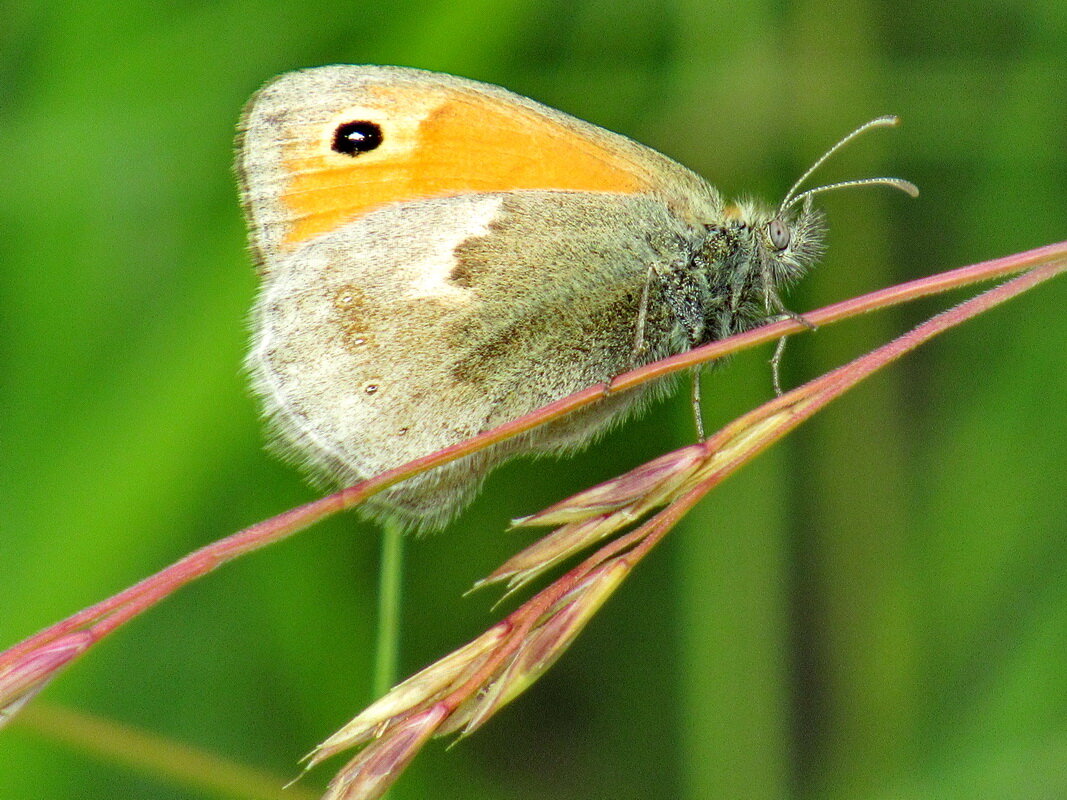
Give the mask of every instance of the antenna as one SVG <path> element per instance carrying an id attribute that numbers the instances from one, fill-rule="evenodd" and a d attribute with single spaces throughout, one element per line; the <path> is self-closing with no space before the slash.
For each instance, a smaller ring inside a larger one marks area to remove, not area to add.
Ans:
<path id="1" fill-rule="evenodd" d="M 883 177 L 850 180 L 816 187 L 797 194 L 799 187 L 821 166 L 832 156 L 846 145 L 867 131 L 877 127 L 893 127 L 899 124 L 899 117 L 888 115 L 873 119 L 860 126 L 837 142 L 810 166 L 793 185 L 787 193 L 779 208 L 778 215 L 781 216 L 784 212 L 804 199 L 819 193 L 841 188 L 875 185 L 884 185 L 899 189 L 913 197 L 919 196 L 918 188 L 910 182 L 899 178 Z"/>

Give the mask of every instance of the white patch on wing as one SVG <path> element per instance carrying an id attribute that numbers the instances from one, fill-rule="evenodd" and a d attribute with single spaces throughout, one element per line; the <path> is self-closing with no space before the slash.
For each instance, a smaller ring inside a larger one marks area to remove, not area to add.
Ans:
<path id="1" fill-rule="evenodd" d="M 470 296 L 469 291 L 450 283 L 449 278 L 457 264 L 455 249 L 469 239 L 486 235 L 489 231 L 489 226 L 499 209 L 503 199 L 498 196 L 471 197 L 462 213 L 456 213 L 447 226 L 439 224 L 432 230 L 425 233 L 429 241 L 426 254 L 423 258 L 406 265 L 404 271 L 408 280 L 406 295 L 461 302 L 469 302 Z"/>

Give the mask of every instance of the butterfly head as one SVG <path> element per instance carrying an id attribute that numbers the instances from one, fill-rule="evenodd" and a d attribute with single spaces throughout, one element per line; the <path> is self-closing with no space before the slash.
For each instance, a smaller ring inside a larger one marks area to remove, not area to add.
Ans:
<path id="1" fill-rule="evenodd" d="M 799 191 L 812 173 L 842 147 L 871 128 L 897 125 L 897 117 L 878 117 L 861 126 L 835 144 L 799 178 L 775 209 L 750 199 L 725 206 L 721 218 L 707 224 L 707 235 L 697 257 L 708 278 L 709 296 L 713 299 L 704 334 L 706 340 L 717 339 L 759 326 L 785 311 L 778 294 L 801 277 L 823 254 L 826 228 L 823 213 L 813 206 L 814 195 L 842 188 L 876 185 L 887 185 L 917 197 L 918 189 L 909 182 L 898 178 L 882 177 L 848 180 Z"/>

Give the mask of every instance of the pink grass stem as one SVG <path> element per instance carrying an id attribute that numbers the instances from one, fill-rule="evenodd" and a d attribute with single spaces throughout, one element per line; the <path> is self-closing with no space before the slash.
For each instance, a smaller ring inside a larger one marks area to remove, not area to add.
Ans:
<path id="1" fill-rule="evenodd" d="M 635 564 L 704 496 L 726 477 L 801 424 L 830 402 L 876 371 L 939 334 L 1021 293 L 1067 269 L 1066 262 L 1041 266 L 936 316 L 874 351 L 795 389 L 739 418 L 703 444 L 708 457 L 722 448 L 740 432 L 751 429 L 761 421 L 786 411 L 790 412 L 771 434 L 760 439 L 756 446 L 742 450 L 656 515 L 634 530 L 608 543 L 507 617 L 504 622 L 509 626 L 508 641 L 456 694 L 463 693 L 483 680 L 517 647 L 521 639 L 543 613 L 569 592 L 605 561 L 628 550 L 627 558 Z M 453 695 L 445 703 L 457 700 Z"/>
<path id="2" fill-rule="evenodd" d="M 78 631 L 89 631 L 92 644 L 183 586 L 235 558 L 285 538 L 333 514 L 361 503 L 366 497 L 412 475 L 447 462 L 586 406 L 606 395 L 787 334 L 804 331 L 802 323 L 786 319 L 635 370 L 605 384 L 596 385 L 483 434 L 257 524 L 200 549 L 125 590 L 42 631 L 0 653 L 0 675 L 12 668 L 39 647 Z M 752 413 L 784 407 L 818 386 L 822 394 L 787 427 L 788 431 L 866 375 L 939 332 L 1063 270 L 1067 257 L 1067 241 L 1010 256 L 977 264 L 864 295 L 803 315 L 810 324 L 826 324 L 846 317 L 1031 268 L 1031 272 L 944 313 L 884 347 L 859 360 L 787 394 Z M 615 544 L 640 541 L 635 531 L 601 550 L 616 553 Z M 562 588 L 534 606 L 546 610 L 567 588 Z M 645 524 L 653 523 L 667 513 L 672 519 L 689 505 L 683 501 L 677 513 L 673 506 Z M 774 437 L 742 460 L 747 460 L 779 437 Z M 572 587 L 581 578 L 563 582 Z"/>

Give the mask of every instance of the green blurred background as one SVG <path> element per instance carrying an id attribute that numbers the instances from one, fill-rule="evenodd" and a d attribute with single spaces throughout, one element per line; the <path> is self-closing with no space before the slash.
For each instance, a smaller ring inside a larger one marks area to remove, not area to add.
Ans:
<path id="1" fill-rule="evenodd" d="M 585 0 L 383 0 L 377 3 L 103 2 L 2 4 L 0 19 L 0 647 L 113 593 L 198 546 L 316 496 L 293 470 L 262 452 L 260 426 L 240 369 L 254 285 L 231 175 L 233 129 L 243 102 L 267 78 L 291 68 L 338 62 L 415 65 L 497 83 L 652 145 L 705 175 L 725 192 L 776 198 L 825 147 L 859 122 L 885 112 L 903 116 L 902 129 L 869 136 L 822 172 L 824 180 L 890 173 L 915 181 L 924 192 L 916 202 L 882 189 L 825 196 L 831 227 L 829 257 L 788 299 L 798 312 L 914 277 L 1059 240 L 1067 234 L 1067 3 L 988 1 L 967 4 Z M 480 732 L 450 751 L 432 743 L 395 789 L 395 799 L 727 798 L 889 800 L 1067 797 L 1067 283 L 1062 278 L 941 338 L 853 392 L 712 494 L 632 577 L 551 673 Z M 133 726 L 289 778 L 299 757 L 370 701 L 377 531 L 353 518 L 339 518 L 209 576 L 115 635 L 62 676 L 40 699 Z M 463 643 L 494 621 L 493 594 L 460 595 L 529 538 L 504 531 L 506 522 L 691 439 L 684 392 L 572 461 L 515 462 L 493 475 L 481 500 L 444 535 L 408 543 L 402 667 L 406 674 Z M 228 798 L 63 743 L 30 716 L 0 734 L 0 798 Z M 784 372 L 793 385 L 867 350 L 959 298 L 941 299 L 794 338 Z M 758 351 L 705 378 L 706 418 L 713 428 L 771 396 L 768 351 Z M 314 791 L 332 774 L 328 764 L 300 784 Z"/>

